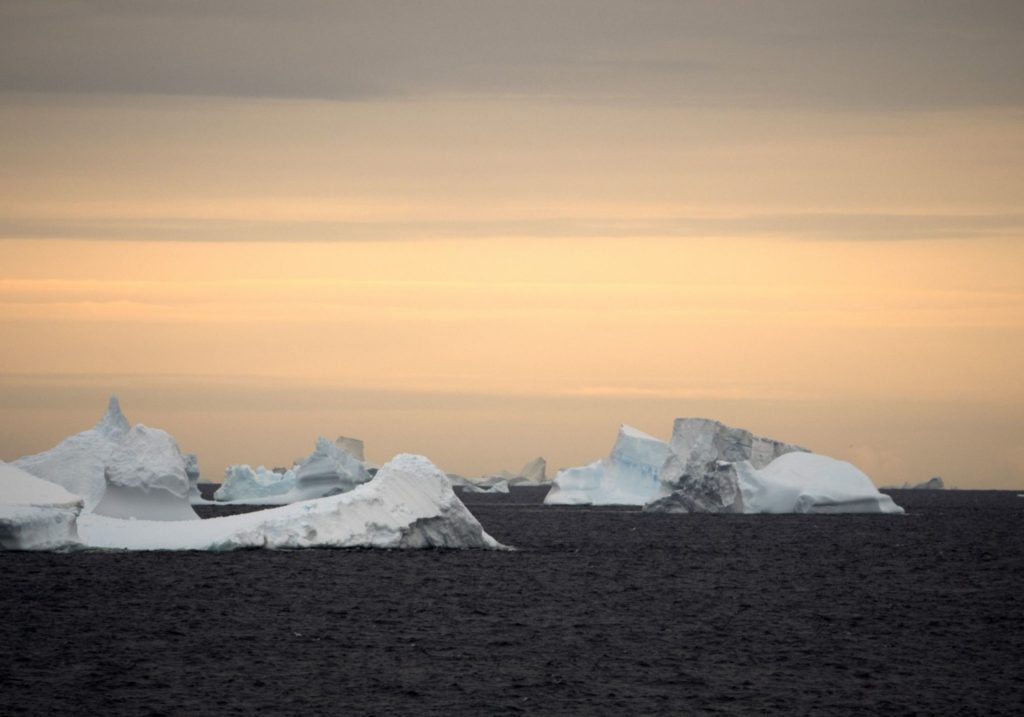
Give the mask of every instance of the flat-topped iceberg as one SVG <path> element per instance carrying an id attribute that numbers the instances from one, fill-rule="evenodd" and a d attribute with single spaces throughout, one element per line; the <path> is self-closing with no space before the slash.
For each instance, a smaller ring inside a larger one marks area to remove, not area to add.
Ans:
<path id="1" fill-rule="evenodd" d="M 611 455 L 585 466 L 566 469 L 559 472 L 545 499 L 545 504 L 573 505 L 582 504 L 603 505 L 607 504 L 640 505 L 667 495 L 669 491 L 662 483 L 660 477 L 663 466 L 672 454 L 672 449 L 668 444 L 629 426 L 621 425 Z"/>
<path id="2" fill-rule="evenodd" d="M 69 492 L 60 486 L 32 475 L 14 465 L 0 462 L 0 550 L 54 550 L 78 545 L 76 522 L 84 504 L 83 498 Z"/>
<path id="3" fill-rule="evenodd" d="M 105 492 L 105 469 L 109 458 L 117 444 L 130 430 L 129 423 L 122 413 L 117 397 L 111 397 L 105 414 L 93 428 L 67 438 L 54 447 L 41 453 L 20 458 L 14 461 L 15 465 L 33 475 L 61 486 L 84 499 L 85 510 L 92 510 L 101 500 Z"/>
<path id="4" fill-rule="evenodd" d="M 131 518 L 162 521 L 198 520 L 190 502 L 191 483 L 187 470 L 186 461 L 174 439 L 164 431 L 139 424 L 131 428 L 117 443 L 107 460 L 105 471 L 106 491 L 94 510 L 96 514 L 114 518 Z"/>
<path id="5" fill-rule="evenodd" d="M 339 436 L 334 442 L 337 447 L 349 454 L 357 460 L 365 463 L 364 442 L 360 439 L 343 436 Z"/>
<path id="6" fill-rule="evenodd" d="M 197 521 L 168 522 L 128 521 L 87 514 L 79 520 L 79 534 L 83 543 L 91 547 L 134 550 L 228 550 L 242 548 L 268 548 L 279 549 L 320 547 L 343 548 L 475 548 L 498 549 L 503 547 L 486 532 L 455 494 L 446 476 L 423 456 L 400 454 L 382 467 L 373 479 L 346 493 L 241 515 Z"/>
<path id="7" fill-rule="evenodd" d="M 368 482 L 372 477 L 366 465 L 345 449 L 325 438 L 319 437 L 313 452 L 291 469 L 281 474 L 260 467 L 255 470 L 246 465 L 228 467 L 224 482 L 214 495 L 218 502 L 259 505 L 285 505 L 294 502 L 313 499 L 350 491 L 359 485 Z"/>

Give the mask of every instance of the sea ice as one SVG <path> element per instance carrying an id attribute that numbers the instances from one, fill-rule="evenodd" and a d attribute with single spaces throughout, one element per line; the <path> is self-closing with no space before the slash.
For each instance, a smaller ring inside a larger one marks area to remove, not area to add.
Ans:
<path id="1" fill-rule="evenodd" d="M 61 486 L 84 499 L 85 510 L 91 510 L 102 500 L 106 484 L 104 474 L 107 461 L 117 444 L 131 429 L 121 410 L 117 398 L 112 396 L 109 401 L 107 411 L 95 427 L 67 438 L 53 448 L 41 453 L 17 459 L 14 464 L 33 475 Z"/>
<path id="2" fill-rule="evenodd" d="M 660 481 L 661 471 L 673 451 L 669 445 L 632 427 L 621 425 L 611 455 L 585 466 L 566 469 L 559 472 L 544 500 L 545 504 L 571 505 L 578 504 L 608 504 L 641 505 L 665 496 L 670 492 Z"/>
<path id="3" fill-rule="evenodd" d="M 162 521 L 197 520 L 197 516 L 190 504 L 190 480 L 186 470 L 186 462 L 173 438 L 165 431 L 137 424 L 121 437 L 107 460 L 105 469 L 106 491 L 94 510 L 96 514 L 114 518 L 129 518 Z"/>
<path id="4" fill-rule="evenodd" d="M 383 466 L 372 480 L 345 493 L 247 514 L 197 521 L 168 522 L 128 521 L 86 514 L 79 521 L 79 533 L 83 544 L 94 547 L 135 550 L 228 550 L 242 548 L 372 547 L 377 548 L 503 548 L 482 527 L 454 493 L 446 476 L 423 456 L 400 454 Z"/>
<path id="5" fill-rule="evenodd" d="M 82 498 L 51 482 L 39 478 L 11 464 L 0 462 L 0 550 L 54 550 L 78 544 L 76 520 L 84 505 Z"/>

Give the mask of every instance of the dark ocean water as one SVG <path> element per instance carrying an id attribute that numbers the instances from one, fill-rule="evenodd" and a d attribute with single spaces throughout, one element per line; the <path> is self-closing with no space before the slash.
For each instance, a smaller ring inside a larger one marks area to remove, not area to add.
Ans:
<path id="1" fill-rule="evenodd" d="M 291 552 L 0 554 L 0 715 L 507 714 L 1024 714 L 1024 499 L 1003 491 L 891 492 L 908 516 L 649 516 L 633 510 L 542 507 L 541 491 L 526 489 L 507 497 L 467 495 L 465 501 L 495 538 L 519 548 L 517 552 L 320 550 Z"/>

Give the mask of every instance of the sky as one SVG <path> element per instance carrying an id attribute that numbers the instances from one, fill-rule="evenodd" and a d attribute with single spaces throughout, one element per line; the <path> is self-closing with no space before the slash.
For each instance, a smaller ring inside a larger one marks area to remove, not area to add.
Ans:
<path id="1" fill-rule="evenodd" d="M 606 456 L 621 422 L 667 440 L 675 416 L 706 416 L 853 462 L 883 486 L 939 476 L 958 487 L 1024 489 L 1024 3 L 979 1 L 437 2 L 98 2 L 0 1 L 0 460 L 37 452 L 95 423 L 114 392 L 130 420 L 169 430 L 215 482 L 234 463 L 285 465 L 311 451 L 317 435 L 360 437 L 377 463 L 401 451 L 424 453 L 447 471 L 473 475 L 515 468 L 542 454 L 553 470 Z"/>

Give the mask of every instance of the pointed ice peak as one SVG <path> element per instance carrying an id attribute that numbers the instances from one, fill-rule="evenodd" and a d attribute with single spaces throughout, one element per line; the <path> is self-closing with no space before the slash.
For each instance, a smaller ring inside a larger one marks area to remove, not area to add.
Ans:
<path id="1" fill-rule="evenodd" d="M 130 430 L 130 424 L 122 413 L 118 399 L 116 395 L 111 395 L 108 404 L 107 410 L 96 426 L 96 430 L 109 437 L 113 437 L 125 434 Z"/>

